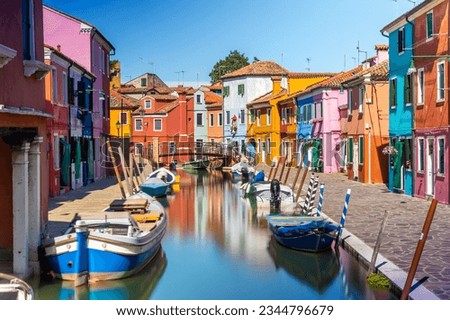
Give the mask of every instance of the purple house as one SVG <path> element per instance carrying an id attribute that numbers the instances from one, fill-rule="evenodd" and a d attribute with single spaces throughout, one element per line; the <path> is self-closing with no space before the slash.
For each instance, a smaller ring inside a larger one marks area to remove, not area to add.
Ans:
<path id="1" fill-rule="evenodd" d="M 347 92 L 341 87 L 342 82 L 351 77 L 358 71 L 360 67 L 344 72 L 311 86 L 300 92 L 295 98 L 298 110 L 298 133 L 297 144 L 298 156 L 306 162 L 310 161 L 311 166 L 314 170 L 326 173 L 338 172 L 345 168 L 345 160 L 346 158 L 345 145 L 341 138 L 341 124 L 340 109 L 347 104 Z"/>
<path id="2" fill-rule="evenodd" d="M 94 168 L 94 179 L 97 180 L 106 176 L 106 172 L 105 168 L 102 164 L 102 155 L 106 153 L 104 149 L 106 139 L 109 135 L 109 65 L 110 55 L 114 53 L 115 48 L 93 25 L 47 6 L 43 6 L 44 28 L 44 43 L 60 50 L 60 52 L 71 58 L 91 73 L 95 75 L 96 79 L 92 87 L 85 87 L 83 92 L 77 92 L 80 94 L 89 93 L 92 100 L 92 110 L 88 110 L 92 118 L 93 128 L 92 133 L 93 137 L 93 164 L 86 164 Z"/>

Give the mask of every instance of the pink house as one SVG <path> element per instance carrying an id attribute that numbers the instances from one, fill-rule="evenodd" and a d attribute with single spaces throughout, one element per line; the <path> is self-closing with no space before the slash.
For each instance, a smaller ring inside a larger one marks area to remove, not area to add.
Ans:
<path id="1" fill-rule="evenodd" d="M 3 270 L 25 277 L 39 270 L 37 250 L 42 232 L 42 221 L 47 220 L 48 204 L 48 174 L 47 153 L 48 141 L 46 132 L 47 120 L 52 116 L 46 112 L 44 93 L 44 78 L 51 68 L 44 63 L 42 0 L 24 0 L 22 1 L 2 1 L 0 16 L 1 25 L 0 30 L 0 177 L 0 260 Z"/>
<path id="2" fill-rule="evenodd" d="M 44 39 L 45 43 L 55 48 L 59 47 L 61 52 L 75 61 L 91 73 L 95 75 L 96 79 L 91 88 L 88 87 L 84 90 L 92 93 L 93 107 L 91 114 L 93 122 L 94 155 L 93 158 L 94 164 L 89 164 L 94 166 L 94 179 L 98 180 L 106 175 L 105 167 L 102 164 L 104 151 L 104 145 L 109 134 L 109 109 L 110 105 L 109 100 L 109 66 L 110 54 L 114 54 L 115 49 L 111 43 L 93 25 L 47 6 L 44 6 L 43 12 L 44 22 Z"/>

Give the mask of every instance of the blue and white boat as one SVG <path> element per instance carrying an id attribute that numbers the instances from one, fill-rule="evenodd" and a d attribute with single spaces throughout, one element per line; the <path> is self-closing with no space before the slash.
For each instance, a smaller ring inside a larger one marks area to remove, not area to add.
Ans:
<path id="1" fill-rule="evenodd" d="M 126 278 L 138 272 L 150 262 L 160 249 L 162 240 L 166 230 L 167 218 L 163 207 L 156 200 L 151 203 L 155 220 L 146 224 L 145 230 L 141 230 L 135 219 L 127 212 L 109 212 L 78 214 L 67 230 L 64 235 L 55 237 L 44 241 L 43 245 L 45 252 L 45 256 L 48 260 L 50 268 L 57 277 L 66 280 L 74 281 L 76 286 L 91 281 L 96 281 Z"/>
<path id="2" fill-rule="evenodd" d="M 170 184 L 169 185 L 174 183 L 176 179 L 176 176 L 169 170 L 163 167 L 154 171 L 149 174 L 148 178 L 157 178 L 162 180 L 168 184 Z"/>
<path id="3" fill-rule="evenodd" d="M 166 196 L 167 193 L 170 186 L 170 184 L 159 178 L 150 178 L 140 185 L 140 189 L 144 192 L 151 196 L 156 197 L 162 197 Z"/>
<path id="4" fill-rule="evenodd" d="M 247 159 L 243 158 L 241 161 L 235 164 L 231 167 L 231 171 L 233 179 L 237 181 L 238 180 L 244 180 L 247 182 L 254 178 L 255 171 L 254 167 L 249 164 Z"/>

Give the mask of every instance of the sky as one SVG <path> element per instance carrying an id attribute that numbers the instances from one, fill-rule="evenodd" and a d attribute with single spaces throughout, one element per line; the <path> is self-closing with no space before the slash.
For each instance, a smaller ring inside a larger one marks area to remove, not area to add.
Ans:
<path id="1" fill-rule="evenodd" d="M 147 72 L 154 73 L 170 85 L 177 84 L 194 85 L 210 82 L 209 74 L 215 64 L 234 50 L 244 54 L 251 63 L 254 59 L 274 61 L 292 72 L 337 72 L 353 68 L 368 57 L 375 56 L 375 44 L 388 44 L 388 39 L 382 36 L 380 29 L 422 1 L 400 0 L 178 0 L 42 0 L 45 4 L 94 25 L 115 46 L 115 55 L 110 57 L 121 62 L 123 83 Z"/>

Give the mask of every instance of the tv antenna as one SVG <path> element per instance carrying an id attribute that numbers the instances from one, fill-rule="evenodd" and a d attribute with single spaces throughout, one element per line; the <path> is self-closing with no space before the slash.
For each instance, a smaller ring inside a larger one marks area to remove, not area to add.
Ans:
<path id="1" fill-rule="evenodd" d="M 307 62 L 307 66 L 306 69 L 309 73 L 310 69 L 310 64 L 311 58 L 306 58 Z"/>
<path id="2" fill-rule="evenodd" d="M 360 50 L 359 43 L 359 41 L 358 41 L 356 49 L 357 49 L 358 55 L 358 66 L 360 62 L 359 58 L 360 54 L 361 53 L 365 53 L 365 60 L 367 60 L 367 51 Z"/>

